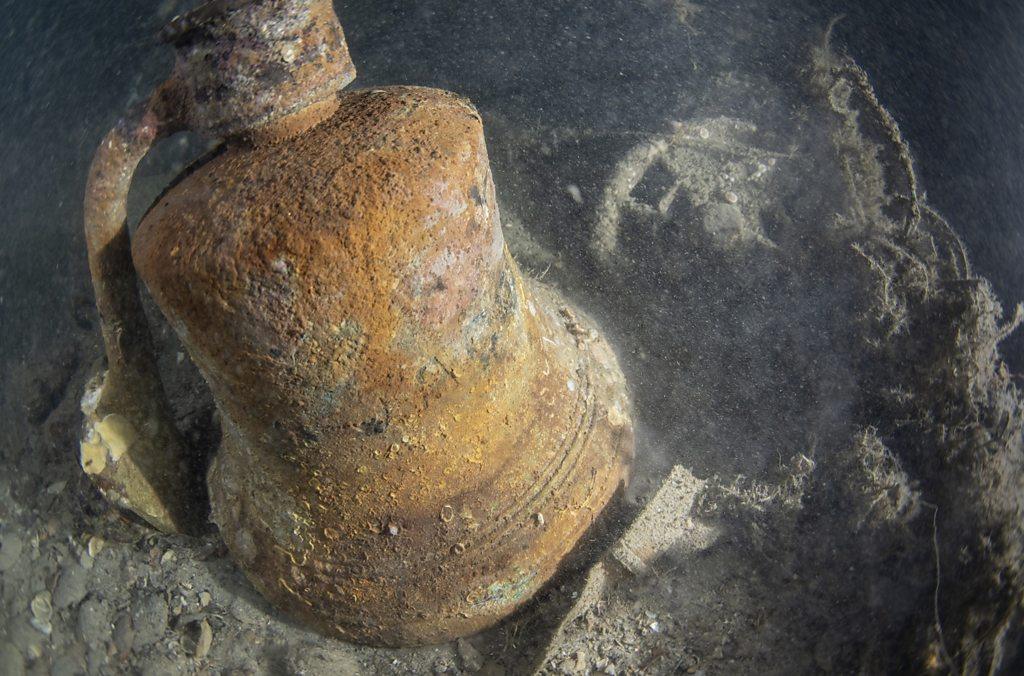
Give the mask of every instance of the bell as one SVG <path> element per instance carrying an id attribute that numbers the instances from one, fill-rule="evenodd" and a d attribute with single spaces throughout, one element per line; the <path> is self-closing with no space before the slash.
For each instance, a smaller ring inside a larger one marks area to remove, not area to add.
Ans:
<path id="1" fill-rule="evenodd" d="M 82 465 L 107 496 L 166 531 L 186 530 L 195 521 L 197 492 L 187 486 L 195 468 L 171 424 L 134 283 L 136 270 L 210 385 L 222 423 L 222 443 L 207 476 L 213 518 L 238 566 L 273 605 L 330 635 L 373 645 L 404 646 L 438 642 L 480 631 L 524 604 L 553 574 L 626 480 L 634 446 L 630 404 L 616 357 L 591 320 L 549 288 L 523 276 L 505 248 L 479 113 L 466 99 L 442 90 L 406 86 L 340 92 L 355 76 L 343 35 L 329 0 L 255 0 L 210 3 L 174 23 L 166 34 L 178 51 L 175 72 L 147 104 L 117 125 L 97 152 L 88 189 L 86 231 L 108 356 L 108 371 L 86 394 Z M 135 165 L 157 138 L 186 127 L 225 141 L 187 171 L 149 208 L 128 248 L 123 204 Z"/>

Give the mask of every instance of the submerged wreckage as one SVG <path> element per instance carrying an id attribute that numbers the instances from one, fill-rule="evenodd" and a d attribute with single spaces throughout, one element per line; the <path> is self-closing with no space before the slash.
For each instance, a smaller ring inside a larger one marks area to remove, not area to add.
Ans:
<path id="1" fill-rule="evenodd" d="M 199 467 L 173 427 L 136 285 L 136 270 L 206 378 L 216 401 L 224 434 L 207 479 L 213 515 L 236 563 L 274 605 L 336 637 L 384 646 L 439 642 L 488 627 L 522 604 L 550 577 L 626 480 L 634 446 L 629 397 L 615 356 L 592 321 L 549 288 L 523 277 L 504 245 L 480 117 L 469 101 L 449 92 L 417 87 L 394 87 L 339 93 L 356 74 L 330 0 L 213 1 L 173 23 L 164 36 L 178 51 L 173 77 L 110 132 L 95 155 L 86 198 L 86 234 L 109 369 L 93 381 L 83 403 L 87 417 L 81 464 L 107 498 L 168 533 L 194 530 L 204 511 Z M 225 141 L 185 173 L 154 203 L 129 243 L 124 203 L 135 166 L 158 139 L 187 128 Z"/>

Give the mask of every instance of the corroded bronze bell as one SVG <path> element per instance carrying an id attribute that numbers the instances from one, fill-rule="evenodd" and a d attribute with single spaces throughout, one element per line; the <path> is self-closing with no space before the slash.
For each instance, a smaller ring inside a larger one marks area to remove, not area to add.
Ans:
<path id="1" fill-rule="evenodd" d="M 214 395 L 222 420 L 223 442 L 207 478 L 214 517 L 233 557 L 261 592 L 277 606 L 333 635 L 371 644 L 406 645 L 442 641 L 490 626 L 528 599 L 552 574 L 625 480 L 634 445 L 629 401 L 616 358 L 591 321 L 550 289 L 522 277 L 504 244 L 479 114 L 467 100 L 435 88 L 397 87 L 338 93 L 355 75 L 330 0 L 255 0 L 210 3 L 175 23 L 167 35 L 179 51 L 175 73 L 145 107 L 117 125 L 97 153 L 90 180 L 86 227 L 110 370 L 87 393 L 82 465 L 107 495 L 164 530 L 182 530 L 192 519 L 187 464 L 168 415 L 134 285 L 133 264 L 201 370 Z M 145 216 L 128 252 L 123 202 L 135 165 L 155 138 L 185 127 L 226 139 L 162 195 Z"/>

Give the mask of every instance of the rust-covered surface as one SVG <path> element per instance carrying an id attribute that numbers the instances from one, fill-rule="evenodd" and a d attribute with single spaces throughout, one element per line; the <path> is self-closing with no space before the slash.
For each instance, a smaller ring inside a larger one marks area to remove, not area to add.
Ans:
<path id="1" fill-rule="evenodd" d="M 551 574 L 623 482 L 633 446 L 629 404 L 615 357 L 589 320 L 541 285 L 523 279 L 504 246 L 479 115 L 465 99 L 439 90 L 399 87 L 344 94 L 333 118 L 285 144 L 234 144 L 194 171 L 155 205 L 140 226 L 133 252 L 141 275 L 205 374 L 221 410 L 225 441 L 209 477 L 215 518 L 234 556 L 262 592 L 276 604 L 343 639 L 394 645 L 439 641 L 489 626 L 526 600 Z"/>
<path id="2" fill-rule="evenodd" d="M 87 199 L 87 234 L 111 368 L 83 400 L 88 426 L 82 446 L 82 466 L 116 503 L 168 531 L 180 530 L 198 506 L 188 458 L 168 417 L 134 283 L 135 268 L 202 371 L 219 409 L 224 438 L 208 478 L 214 518 L 238 565 L 273 604 L 337 637 L 387 646 L 437 642 L 490 626 L 527 600 L 554 572 L 626 480 L 634 446 L 630 405 L 616 358 L 591 321 L 543 285 L 523 278 L 504 245 L 480 117 L 469 101 L 445 91 L 405 86 L 338 94 L 355 74 L 329 0 L 217 0 L 176 21 L 166 35 L 179 52 L 174 74 L 144 110 L 116 128 L 98 153 Z M 228 139 L 223 146 L 161 197 L 144 218 L 129 251 L 123 204 L 136 164 L 159 136 L 183 127 Z"/>
<path id="3" fill-rule="evenodd" d="M 189 128 L 217 137 L 251 132 L 312 105 L 328 100 L 355 78 L 355 68 L 350 58 L 345 37 L 329 0 L 214 0 L 173 21 L 161 36 L 175 47 L 176 61 L 172 78 L 181 83 L 182 117 Z"/>

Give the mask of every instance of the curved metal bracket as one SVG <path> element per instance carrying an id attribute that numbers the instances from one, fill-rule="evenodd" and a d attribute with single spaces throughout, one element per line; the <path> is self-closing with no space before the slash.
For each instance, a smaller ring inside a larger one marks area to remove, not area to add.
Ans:
<path id="1" fill-rule="evenodd" d="M 173 415 L 160 381 L 151 335 L 144 313 L 131 256 L 126 214 L 126 201 L 136 166 L 157 140 L 179 129 L 181 116 L 175 105 L 179 83 L 173 80 L 160 87 L 150 99 L 120 120 L 104 139 L 93 157 L 85 198 L 85 231 L 90 269 L 108 362 L 107 370 L 90 383 L 81 403 L 87 424 L 81 443 L 81 465 L 107 498 L 165 532 L 193 532 L 199 529 L 200 498 L 197 471 L 174 425 Z"/>

